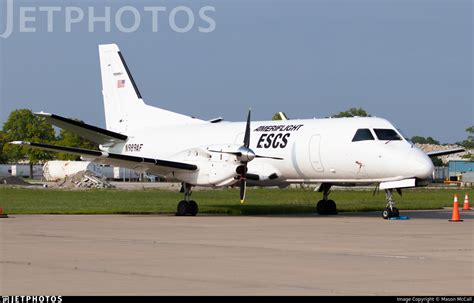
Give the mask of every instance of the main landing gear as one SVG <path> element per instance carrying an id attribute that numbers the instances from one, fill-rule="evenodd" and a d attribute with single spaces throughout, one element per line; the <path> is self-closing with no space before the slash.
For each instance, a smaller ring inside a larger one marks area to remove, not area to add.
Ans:
<path id="1" fill-rule="evenodd" d="M 192 192 L 192 185 L 184 183 L 183 182 L 181 191 L 184 192 L 184 200 L 180 201 L 178 204 L 177 209 L 176 216 L 187 216 L 185 215 L 195 216 L 198 212 L 198 207 L 197 203 L 193 200 L 189 200 Z"/>
<path id="2" fill-rule="evenodd" d="M 385 189 L 387 204 L 387 206 L 386 207 L 382 213 L 382 215 L 384 219 L 388 219 L 394 217 L 399 217 L 399 211 L 395 206 L 394 208 L 395 203 L 393 199 L 393 189 Z M 400 190 L 399 193 L 401 192 Z"/>
<path id="3" fill-rule="evenodd" d="M 337 214 L 337 210 L 335 201 L 331 200 L 328 199 L 328 198 L 330 191 L 331 186 L 332 185 L 323 183 L 320 187 L 318 191 L 323 193 L 323 199 L 319 201 L 318 202 L 316 208 L 317 212 L 321 215 L 333 215 Z"/>

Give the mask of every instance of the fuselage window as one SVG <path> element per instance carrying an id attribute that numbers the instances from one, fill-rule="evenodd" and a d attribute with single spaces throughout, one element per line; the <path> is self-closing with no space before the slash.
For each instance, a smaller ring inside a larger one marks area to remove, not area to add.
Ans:
<path id="1" fill-rule="evenodd" d="M 396 140 L 402 140 L 402 138 L 398 135 L 396 131 L 392 129 L 374 129 L 374 131 L 378 139 L 381 140 L 385 141 L 385 140 L 389 141 Z"/>
<path id="2" fill-rule="evenodd" d="M 354 136 L 352 140 L 352 142 L 370 140 L 374 140 L 374 138 L 370 130 L 368 129 L 358 129 Z"/>

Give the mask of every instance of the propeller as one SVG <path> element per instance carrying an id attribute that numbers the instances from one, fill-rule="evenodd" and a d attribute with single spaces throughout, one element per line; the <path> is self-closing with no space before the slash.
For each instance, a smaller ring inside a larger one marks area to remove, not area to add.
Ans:
<path id="1" fill-rule="evenodd" d="M 283 158 L 266 156 L 258 155 L 250 148 L 251 122 L 251 109 L 249 108 L 246 124 L 245 132 L 244 136 L 243 145 L 234 151 L 210 150 L 208 151 L 213 152 L 234 155 L 241 164 L 237 167 L 236 171 L 238 175 L 237 177 L 240 183 L 240 200 L 243 204 L 245 200 L 246 191 L 247 170 L 247 164 L 251 161 L 256 158 L 263 158 L 277 160 L 284 160 Z"/>
<path id="2" fill-rule="evenodd" d="M 240 189 L 240 200 L 242 204 L 244 203 L 246 194 L 247 168 L 248 162 L 252 161 L 255 158 L 264 158 L 278 160 L 283 160 L 283 158 L 257 155 L 250 149 L 251 117 L 251 108 L 249 108 L 247 119 L 245 132 L 243 144 L 238 150 L 235 154 L 242 164 L 237 170 L 237 173 L 239 173 Z"/>
<path id="3" fill-rule="evenodd" d="M 249 148 L 250 144 L 250 126 L 251 112 L 251 108 L 249 108 L 246 125 L 245 133 L 244 137 L 243 146 L 239 148 L 239 152 L 241 153 L 240 158 L 243 167 L 240 171 L 240 179 L 239 177 L 240 185 L 240 201 L 242 205 L 245 201 L 246 191 L 246 180 L 247 166 L 249 161 L 253 160 L 257 155 Z M 245 154 L 245 158 L 243 157 Z"/>

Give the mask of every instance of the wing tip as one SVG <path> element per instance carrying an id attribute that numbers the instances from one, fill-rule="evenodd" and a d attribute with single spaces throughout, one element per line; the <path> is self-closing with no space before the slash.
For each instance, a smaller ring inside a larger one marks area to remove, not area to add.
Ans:
<path id="1" fill-rule="evenodd" d="M 10 143 L 8 144 L 17 145 L 30 145 L 30 142 L 22 141 L 12 141 L 7 143 Z"/>
<path id="2" fill-rule="evenodd" d="M 42 111 L 38 112 L 34 112 L 33 114 L 37 116 L 48 116 L 50 117 L 54 114 L 44 112 Z"/>

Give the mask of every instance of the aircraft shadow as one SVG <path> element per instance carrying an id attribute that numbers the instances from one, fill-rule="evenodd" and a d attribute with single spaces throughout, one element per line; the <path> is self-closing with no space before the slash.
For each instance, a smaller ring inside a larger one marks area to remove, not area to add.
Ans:
<path id="1" fill-rule="evenodd" d="M 200 214 L 201 216 L 210 215 L 218 215 L 257 216 L 291 217 L 295 216 L 300 217 L 322 217 L 340 218 L 355 217 L 368 218 L 372 217 L 377 218 L 381 218 L 381 214 L 382 210 L 378 211 L 360 211 L 354 212 L 341 210 L 337 215 L 319 215 L 316 211 L 314 207 L 297 205 L 244 205 L 226 205 L 209 205 L 212 209 L 211 211 Z M 409 217 L 409 219 L 434 219 L 447 220 L 451 219 L 452 209 L 421 210 L 406 210 L 400 209 L 400 215 Z M 474 210 L 470 211 L 464 211 L 460 210 L 461 219 L 466 220 L 472 220 L 474 217 Z"/>

